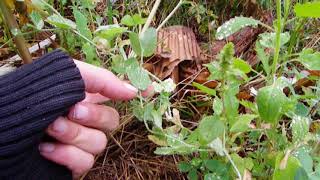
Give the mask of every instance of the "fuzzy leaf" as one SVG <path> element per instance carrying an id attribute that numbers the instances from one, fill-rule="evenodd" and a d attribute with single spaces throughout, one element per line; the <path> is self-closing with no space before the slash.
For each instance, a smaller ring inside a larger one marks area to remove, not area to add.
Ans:
<path id="1" fill-rule="evenodd" d="M 221 115 L 223 111 L 223 104 L 222 100 L 218 97 L 215 97 L 213 104 L 213 108 L 215 115 Z"/>
<path id="2" fill-rule="evenodd" d="M 127 67 L 127 74 L 130 81 L 135 87 L 141 90 L 145 90 L 151 83 L 150 77 L 149 76 L 146 70 L 140 67 L 138 62 L 135 58 L 131 58 L 126 61 Z"/>
<path id="3" fill-rule="evenodd" d="M 260 116 L 263 121 L 268 123 L 277 124 L 280 119 L 281 118 L 283 105 L 285 101 L 286 97 L 284 93 L 279 88 L 272 86 L 267 86 L 262 88 L 258 91 L 257 100 L 258 109 Z"/>
<path id="4" fill-rule="evenodd" d="M 311 49 L 304 49 L 299 55 L 299 56 L 298 60 L 306 67 L 310 70 L 320 70 L 320 52 L 315 52 Z"/>
<path id="5" fill-rule="evenodd" d="M 245 132 L 248 128 L 249 130 L 249 125 L 251 121 L 257 117 L 256 115 L 250 114 L 243 114 L 245 115 L 240 115 L 238 118 L 238 119 L 235 124 L 231 127 L 230 131 L 234 133 L 243 132 Z"/>
<path id="6" fill-rule="evenodd" d="M 30 16 L 31 20 L 37 29 L 40 30 L 44 27 L 44 21 L 43 21 L 41 16 L 38 12 L 34 11 L 30 14 Z"/>
<path id="7" fill-rule="evenodd" d="M 261 39 L 260 38 L 260 43 L 263 47 L 268 48 L 274 49 L 276 45 L 276 33 L 264 33 L 259 35 Z M 289 42 L 290 38 L 290 33 L 288 32 L 284 32 L 286 33 L 282 33 L 280 34 L 281 42 L 281 47 L 285 45 L 285 44 Z"/>
<path id="8" fill-rule="evenodd" d="M 188 172 L 192 169 L 192 165 L 186 162 L 180 162 L 178 165 L 179 170 L 182 172 Z"/>
<path id="9" fill-rule="evenodd" d="M 307 117 L 294 116 L 292 120 L 291 126 L 292 128 L 293 141 L 297 143 L 298 143 L 304 140 L 304 139 L 307 135 L 309 131 L 309 127 L 310 121 Z"/>
<path id="10" fill-rule="evenodd" d="M 207 144 L 219 137 L 224 133 L 224 123 L 220 120 L 218 116 L 207 116 L 202 119 L 198 127 L 199 131 L 200 139 L 203 143 L 203 144 Z"/>
<path id="11" fill-rule="evenodd" d="M 238 58 L 234 60 L 233 63 L 233 67 L 240 70 L 241 71 L 246 74 L 251 72 L 251 66 L 245 61 L 241 59 L 238 59 Z"/>
<path id="12" fill-rule="evenodd" d="M 143 51 L 143 56 L 145 57 L 149 57 L 154 54 L 155 51 L 157 46 L 157 33 L 156 29 L 152 28 L 148 28 L 142 36 L 140 37 L 141 47 Z"/>
<path id="13" fill-rule="evenodd" d="M 90 40 L 92 39 L 92 34 L 89 28 L 88 27 L 88 21 L 85 15 L 83 15 L 80 11 L 75 8 L 74 7 L 73 12 L 76 22 L 76 25 L 77 29 L 80 33 L 80 34 L 84 36 Z"/>
<path id="14" fill-rule="evenodd" d="M 281 164 L 283 164 L 283 158 L 284 158 L 282 154 L 279 154 L 276 159 L 276 161 L 274 173 L 272 179 L 275 180 L 281 180 L 288 179 L 293 180 L 296 174 L 296 173 L 300 166 L 300 164 L 299 162 L 295 157 L 289 156 L 284 165 L 284 167 L 281 167 Z"/>
<path id="15" fill-rule="evenodd" d="M 72 21 L 68 19 L 64 18 L 61 16 L 55 14 L 50 16 L 45 20 L 49 23 L 57 27 L 57 28 L 64 29 L 76 29 L 76 24 Z"/>
<path id="16" fill-rule="evenodd" d="M 136 25 L 134 21 L 134 20 L 131 15 L 125 15 L 121 20 L 121 24 L 128 26 L 135 26 Z"/>
<path id="17" fill-rule="evenodd" d="M 237 32 L 243 28 L 249 26 L 256 26 L 261 22 L 259 21 L 251 18 L 243 17 L 236 17 L 226 22 L 221 26 L 217 29 L 216 38 L 216 39 L 221 40 Z"/>

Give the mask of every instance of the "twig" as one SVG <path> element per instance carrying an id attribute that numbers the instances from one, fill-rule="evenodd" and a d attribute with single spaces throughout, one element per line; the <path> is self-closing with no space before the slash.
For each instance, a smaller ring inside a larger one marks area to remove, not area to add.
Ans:
<path id="1" fill-rule="evenodd" d="M 183 3 L 183 0 L 180 0 L 178 4 L 177 5 L 173 10 L 167 17 L 159 26 L 157 29 L 158 32 L 169 20 L 175 13 L 180 7 Z"/>
<path id="2" fill-rule="evenodd" d="M 20 33 L 19 27 L 15 18 L 13 14 L 7 5 L 5 1 L 1 0 L 0 1 L 0 8 L 4 18 L 3 19 L 7 25 L 11 32 L 11 33 L 14 37 L 14 41 L 17 49 L 19 53 L 22 58 L 24 63 L 27 64 L 32 62 L 32 58 L 30 52 L 29 52 L 24 38 Z"/>
<path id="3" fill-rule="evenodd" d="M 143 36 L 144 32 L 149 28 L 153 18 L 155 15 L 161 2 L 161 0 L 156 0 L 156 1 L 153 7 L 151 12 L 150 13 L 146 22 L 141 32 L 140 31 L 140 36 Z"/>

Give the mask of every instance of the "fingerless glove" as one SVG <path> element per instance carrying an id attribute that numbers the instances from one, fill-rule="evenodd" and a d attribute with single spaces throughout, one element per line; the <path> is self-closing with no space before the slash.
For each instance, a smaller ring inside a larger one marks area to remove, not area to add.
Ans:
<path id="1" fill-rule="evenodd" d="M 25 65 L 15 71 L 0 77 L 0 180 L 68 180 L 72 179 L 71 172 L 64 167 L 56 164 L 42 157 L 38 149 L 39 144 L 44 137 L 46 128 L 56 119 L 68 112 L 69 108 L 85 98 L 85 87 L 80 73 L 73 61 L 68 55 L 60 50 L 56 50 L 36 60 L 31 64 Z"/>

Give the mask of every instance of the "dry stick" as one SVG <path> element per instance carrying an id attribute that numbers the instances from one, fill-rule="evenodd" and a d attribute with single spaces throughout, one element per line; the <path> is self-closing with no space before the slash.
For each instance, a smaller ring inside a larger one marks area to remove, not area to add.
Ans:
<path id="1" fill-rule="evenodd" d="M 24 64 L 28 64 L 32 62 L 32 58 L 31 55 L 28 50 L 24 37 L 20 34 L 19 27 L 15 18 L 13 14 L 7 5 L 5 1 L 1 0 L 0 1 L 0 7 L 2 14 L 4 18 L 3 19 L 7 25 L 11 32 L 11 34 L 15 37 L 13 38 L 17 49 L 19 53 L 23 60 Z"/>
<path id="2" fill-rule="evenodd" d="M 144 32 L 148 29 L 152 21 L 152 20 L 156 13 L 161 2 L 161 0 L 156 0 L 156 1 L 151 11 L 145 24 L 140 34 L 140 36 L 143 36 Z"/>
<path id="3" fill-rule="evenodd" d="M 177 5 L 173 10 L 167 17 L 159 26 L 157 29 L 158 32 L 169 20 L 175 13 L 180 7 L 183 3 L 183 0 L 180 0 L 178 4 Z"/>

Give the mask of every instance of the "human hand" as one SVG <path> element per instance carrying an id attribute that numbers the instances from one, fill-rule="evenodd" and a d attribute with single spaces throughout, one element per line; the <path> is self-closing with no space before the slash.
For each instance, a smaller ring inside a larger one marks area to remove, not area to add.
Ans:
<path id="1" fill-rule="evenodd" d="M 119 123 L 119 114 L 115 109 L 106 106 L 95 104 L 109 99 L 118 100 L 128 100 L 134 98 L 138 90 L 129 84 L 118 79 L 115 75 L 108 71 L 79 61 L 74 61 L 79 69 L 85 83 L 86 89 L 86 99 L 73 107 L 67 117 L 60 117 L 47 129 L 47 133 L 58 141 L 54 143 L 42 143 L 39 147 L 41 154 L 46 158 L 57 163 L 65 166 L 71 170 L 75 178 L 78 177 L 90 169 L 94 163 L 94 155 L 101 153 L 105 148 L 107 143 L 107 139 L 104 131 L 110 131 L 115 129 Z"/>

